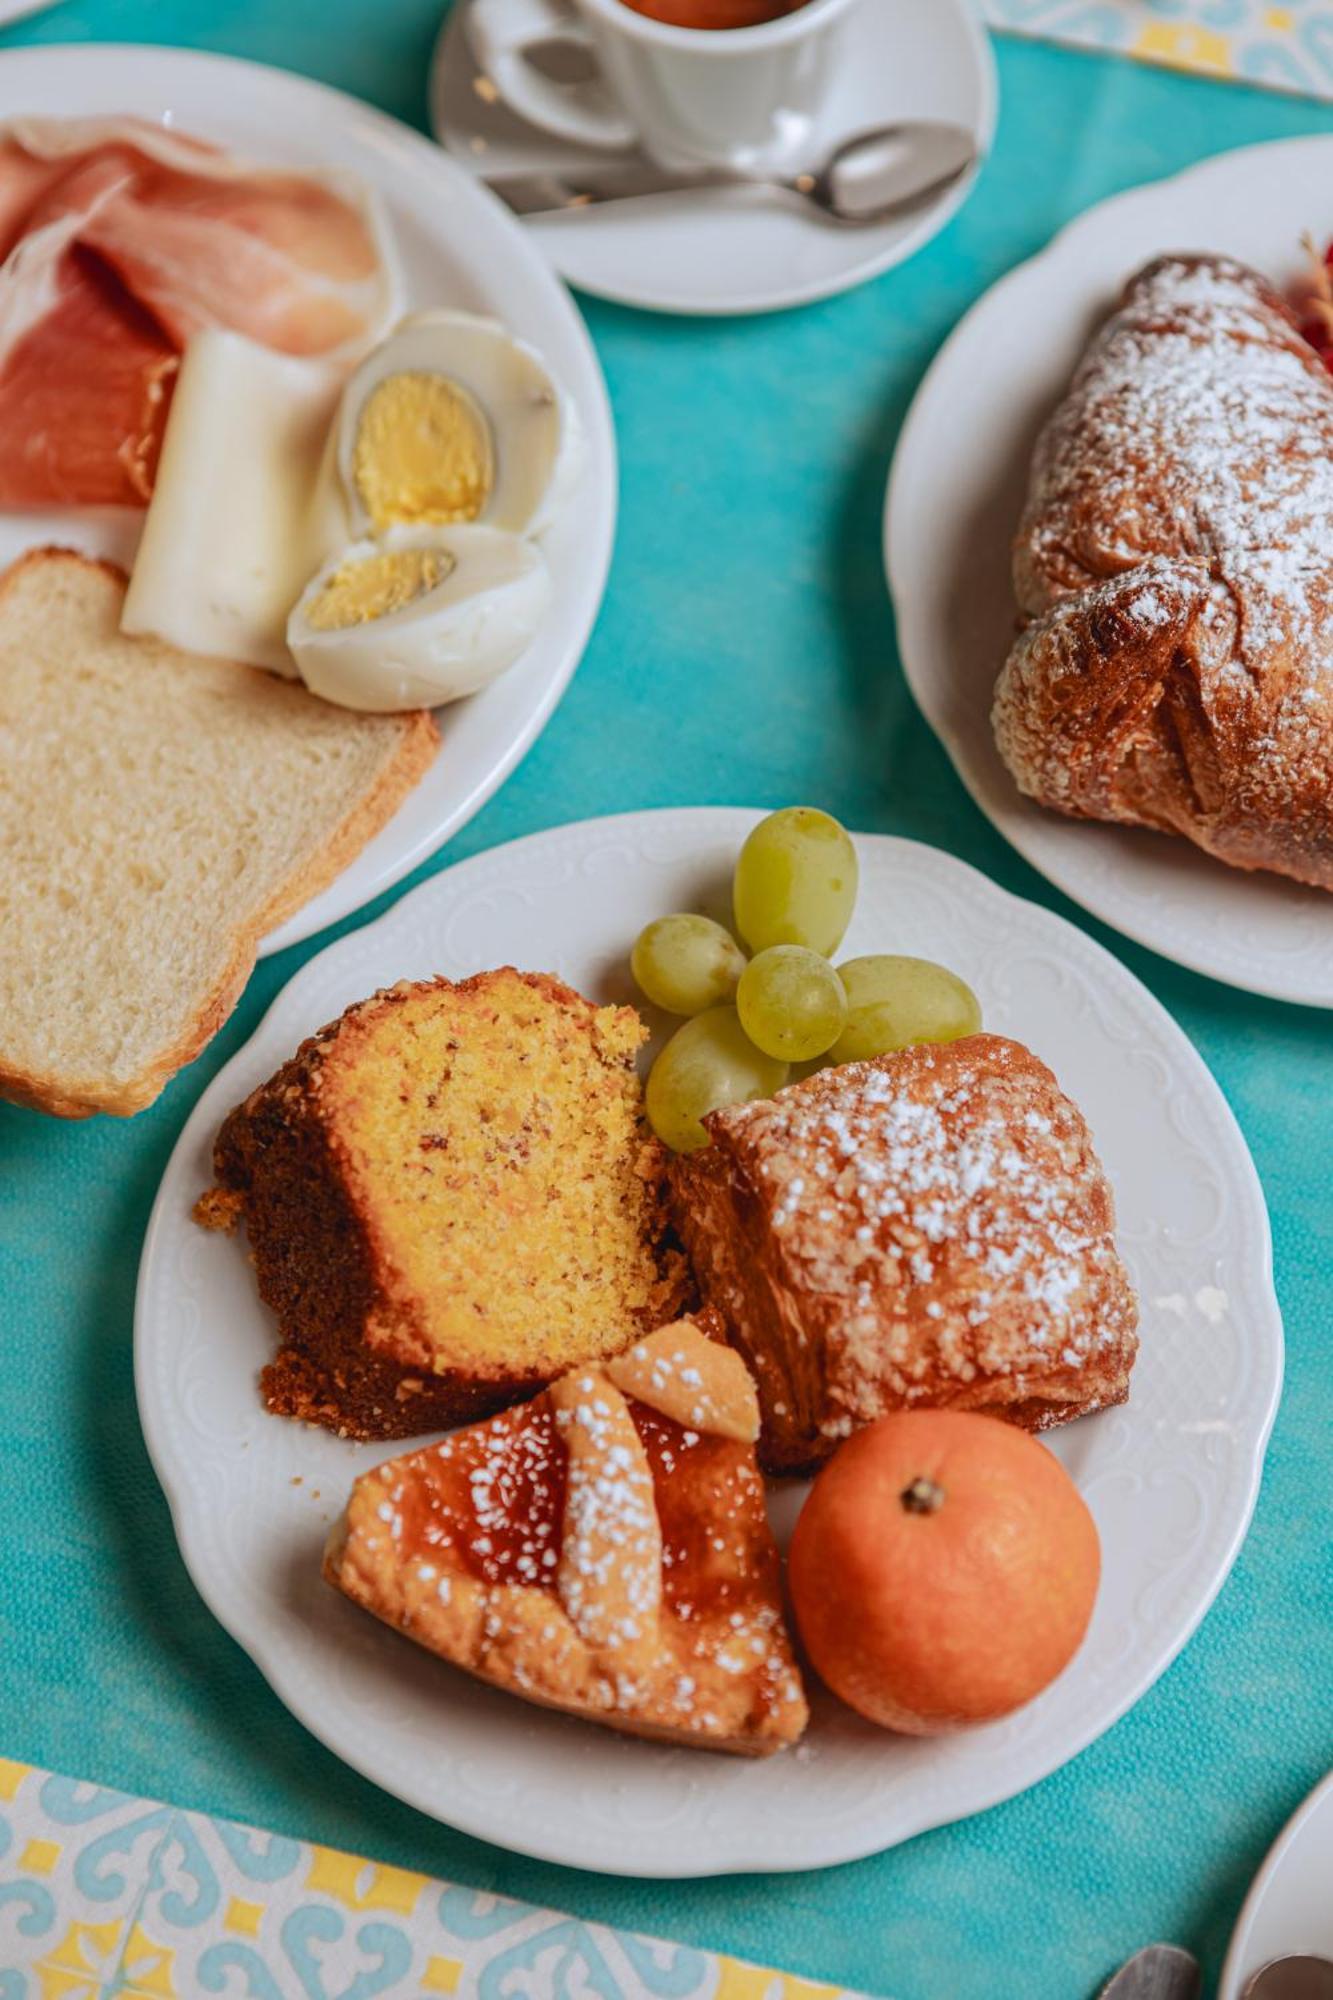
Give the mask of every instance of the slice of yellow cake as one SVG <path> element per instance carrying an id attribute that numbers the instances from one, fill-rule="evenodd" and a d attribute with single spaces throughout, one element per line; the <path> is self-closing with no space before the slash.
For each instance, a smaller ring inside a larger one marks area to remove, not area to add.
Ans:
<path id="1" fill-rule="evenodd" d="M 754 1388 L 739 1355 L 682 1321 L 648 1336 L 618 1358 L 565 1376 L 531 1402 L 363 1474 L 325 1552 L 325 1576 L 348 1597 L 454 1665 L 519 1696 L 630 1733 L 755 1757 L 796 1741 L 807 1723 L 807 1707 L 782 1614 L 779 1559 L 754 1454 L 760 1419 Z"/>
<path id="2" fill-rule="evenodd" d="M 631 1007 L 597 1007 L 552 977 L 503 969 L 462 981 L 405 982 L 353 1007 L 312 1039 L 224 1122 L 214 1153 L 218 1188 L 200 1204 L 200 1220 L 225 1226 L 244 1216 L 262 1295 L 278 1316 L 281 1350 L 263 1376 L 269 1408 L 358 1437 L 407 1437 L 501 1407 L 575 1366 L 618 1352 L 681 1305 L 686 1283 L 684 1261 L 667 1236 L 664 1153 L 645 1125 L 635 1055 L 647 1032 Z"/>

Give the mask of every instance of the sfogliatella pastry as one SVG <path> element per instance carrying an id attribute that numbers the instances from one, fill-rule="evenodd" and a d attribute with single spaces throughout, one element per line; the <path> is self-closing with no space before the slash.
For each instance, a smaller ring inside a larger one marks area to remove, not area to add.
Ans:
<path id="1" fill-rule="evenodd" d="M 769 1529 L 754 1447 L 760 1421 L 753 1386 L 738 1355 L 686 1321 L 662 1328 L 614 1360 L 569 1374 L 529 1403 L 361 1475 L 326 1551 L 325 1577 L 351 1599 L 456 1666 L 519 1696 L 636 1735 L 758 1757 L 799 1738 L 808 1713 L 781 1610 L 779 1558 Z"/>
<path id="2" fill-rule="evenodd" d="M 762 1461 L 773 1472 L 805 1472 L 828 1458 L 846 1435 L 889 1411 L 917 1407 L 986 1411 L 1032 1429 L 1045 1428 L 1124 1401 L 1137 1348 L 1135 1296 L 1115 1246 L 1113 1197 L 1083 1117 L 1042 1063 L 1016 1042 L 981 1033 L 946 1045 L 923 1045 L 821 1072 L 767 1100 L 722 1109 L 705 1120 L 711 1143 L 672 1164 L 677 1219 L 703 1293 L 755 1374 L 763 1414 Z"/>
<path id="3" fill-rule="evenodd" d="M 1015 553 L 1016 592 L 1025 627 L 999 677 L 993 712 L 997 745 L 1023 792 L 1064 814 L 1173 831 L 1236 868 L 1269 870 L 1333 889 L 1333 381 L 1278 294 L 1253 271 L 1223 258 L 1170 256 L 1153 263 L 1130 283 L 1119 309 L 1093 340 L 1066 398 L 1040 438 Z"/>
<path id="4" fill-rule="evenodd" d="M 214 1152 L 218 1187 L 199 1204 L 198 1219 L 218 1227 L 244 1217 L 262 1296 L 277 1314 L 282 1350 L 262 1378 L 268 1407 L 363 1439 L 411 1436 L 498 1408 L 574 1367 L 617 1352 L 680 1308 L 688 1284 L 681 1254 L 668 1243 L 664 1151 L 645 1126 L 634 1056 L 647 1031 L 631 1007 L 597 1007 L 549 976 L 502 969 L 462 981 L 405 982 L 351 1008 L 312 1039 L 224 1122 Z"/>

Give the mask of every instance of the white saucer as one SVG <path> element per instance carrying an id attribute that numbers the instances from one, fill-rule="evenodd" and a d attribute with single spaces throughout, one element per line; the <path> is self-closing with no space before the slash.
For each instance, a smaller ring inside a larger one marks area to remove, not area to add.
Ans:
<path id="1" fill-rule="evenodd" d="M 798 305 L 843 291 L 900 263 L 936 235 L 968 197 L 976 170 L 934 201 L 905 218 L 862 230 L 845 230 L 777 202 L 770 207 L 722 192 L 623 203 L 614 208 L 530 219 L 525 224 L 556 269 L 575 286 L 598 296 L 659 311 L 705 315 L 744 314 Z M 820 122 L 822 143 L 908 115 L 958 122 L 974 132 L 982 160 L 990 145 L 996 117 L 997 85 L 991 46 L 966 0 L 863 0 L 847 21 L 835 87 Z M 443 147 L 475 173 L 569 171 L 607 154 L 593 155 L 539 132 L 477 89 L 478 73 L 465 32 L 470 0 L 455 0 L 437 44 L 431 79 L 431 124 Z"/>
<path id="2" fill-rule="evenodd" d="M 846 951 L 896 949 L 949 960 L 978 992 L 988 1027 L 1030 1043 L 1084 1109 L 1116 1192 L 1119 1239 L 1142 1302 L 1142 1347 L 1128 1404 L 1050 1434 L 1050 1442 L 1084 1492 L 1102 1535 L 1103 1581 L 1090 1636 L 1069 1671 L 1028 1708 L 989 1728 L 928 1741 L 878 1732 L 820 1694 L 806 1744 L 757 1765 L 626 1739 L 520 1703 L 459 1675 L 340 1598 L 320 1580 L 320 1547 L 355 1475 L 402 1446 L 362 1446 L 266 1412 L 255 1379 L 274 1342 L 242 1245 L 191 1222 L 222 1116 L 345 1005 L 394 980 L 510 963 L 551 969 L 598 999 L 630 998 L 626 950 L 644 922 L 665 910 L 709 907 L 756 815 L 721 809 L 651 811 L 568 826 L 492 850 L 449 868 L 304 964 L 195 1107 L 165 1171 L 143 1250 L 136 1311 L 136 1384 L 145 1438 L 169 1499 L 183 1558 L 205 1600 L 295 1714 L 342 1759 L 422 1811 L 514 1850 L 581 1868 L 652 1877 L 813 1868 L 853 1860 L 1011 1797 L 1063 1765 L 1134 1704 L 1187 1642 L 1228 1572 L 1247 1529 L 1281 1381 L 1283 1343 L 1262 1193 L 1239 1129 L 1203 1063 L 1163 1008 L 1121 964 L 1063 918 L 1012 897 L 951 856 L 906 840 L 858 835 L 861 893 Z M 788 1527 L 800 1493 L 789 1485 L 782 1506 Z"/>
<path id="3" fill-rule="evenodd" d="M 1210 159 L 1174 178 L 1132 190 L 1085 211 L 1038 256 L 994 285 L 953 331 L 920 387 L 899 440 L 889 487 L 884 540 L 903 667 L 913 695 L 979 806 L 1030 863 L 1093 915 L 1176 963 L 1252 992 L 1320 1007 L 1333 1007 L 1333 897 L 1275 876 L 1230 869 L 1181 840 L 1137 829 L 1068 820 L 1023 798 L 998 756 L 989 720 L 993 686 L 1015 630 L 1010 543 L 1022 507 L 1035 434 L 1066 388 L 1085 343 L 1131 273 L 1163 251 L 1197 248 L 1235 256 L 1285 285 L 1301 274 L 1300 231 L 1325 241 L 1333 228 L 1333 204 L 1325 194 L 1333 167 L 1333 135 L 1242 148 Z"/>
<path id="4" fill-rule="evenodd" d="M 1333 1902 L 1328 1891 L 1333 1880 L 1333 1777 L 1331 1773 L 1305 1800 L 1276 1840 L 1252 1885 L 1236 1925 L 1219 1986 L 1218 2000 L 1240 2000 L 1248 1980 L 1266 1963 L 1285 1954 L 1309 1954 L 1333 1958 Z"/>

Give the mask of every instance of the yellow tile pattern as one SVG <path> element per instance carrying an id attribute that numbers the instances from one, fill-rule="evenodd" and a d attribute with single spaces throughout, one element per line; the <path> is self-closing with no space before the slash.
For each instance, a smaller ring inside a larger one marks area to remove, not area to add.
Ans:
<path id="1" fill-rule="evenodd" d="M 246 1936 L 255 1937 L 259 1935 L 264 1911 L 262 1904 L 233 1897 L 229 1901 L 224 1920 L 226 1928 Z"/>
<path id="2" fill-rule="evenodd" d="M 174 1951 L 149 1935 L 137 1921 L 132 1928 L 124 1953 L 122 2000 L 188 2000 L 174 1982 Z"/>
<path id="3" fill-rule="evenodd" d="M 489 1966 L 536 1963 L 556 1940 L 571 1967 L 601 1968 L 618 2000 L 641 1992 L 633 1941 L 599 1925 L 458 1889 L 418 1873 L 309 1843 L 268 1843 L 256 1832 L 91 1785 L 81 1788 L 13 1760 L 0 1760 L 0 1798 L 7 1799 L 11 1872 L 27 1878 L 39 1921 L 20 1969 L 28 2000 L 173 2000 L 202 2000 L 201 1965 L 219 1956 L 243 1973 L 267 1969 L 287 1992 L 291 1974 L 332 1947 L 358 1954 L 372 1912 L 376 1931 L 392 1936 L 395 1967 L 383 2000 L 428 2000 L 476 1994 Z M 859 2000 L 843 1990 L 730 1959 L 686 1952 L 677 2000 Z M 77 1863 L 93 1843 L 118 1858 L 115 1879 L 104 1868 L 90 1885 Z M 673 1960 L 672 1947 L 641 1940 Z M 110 1885 L 114 1904 L 101 1901 Z"/>
<path id="4" fill-rule="evenodd" d="M 428 1877 L 383 1864 L 378 1864 L 325 1847 L 313 1846 L 306 1887 L 332 1897 L 346 1907 L 357 1911 L 384 1910 L 406 1916 L 412 1913 L 421 1894 L 429 1886 Z"/>
<path id="5" fill-rule="evenodd" d="M 1131 45 L 1131 53 L 1153 60 L 1224 76 L 1235 73 L 1231 45 L 1226 37 L 1202 26 L 1181 24 L 1151 23 L 1144 27 Z"/>
<path id="6" fill-rule="evenodd" d="M 10 1759 L 0 1758 L 0 1800 L 10 1801 L 15 1798 L 21 1785 L 33 1768 L 22 1763 Z"/>
<path id="7" fill-rule="evenodd" d="M 838 2000 L 842 1989 L 812 1982 L 796 1976 L 773 1972 L 749 1963 L 725 1957 L 718 1962 L 718 1980 L 712 2000 Z"/>

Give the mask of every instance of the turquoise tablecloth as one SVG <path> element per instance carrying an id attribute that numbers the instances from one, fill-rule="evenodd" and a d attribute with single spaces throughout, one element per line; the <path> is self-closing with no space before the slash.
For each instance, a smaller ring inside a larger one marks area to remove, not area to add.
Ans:
<path id="1" fill-rule="evenodd" d="M 1006 1807 L 856 1866 L 806 1876 L 667 1885 L 619 1883 L 520 1861 L 420 1818 L 346 1770 L 302 1731 L 203 1607 L 188 1580 L 139 1434 L 131 1375 L 131 1313 L 140 1241 L 156 1184 L 187 1111 L 312 946 L 265 963 L 213 1048 L 139 1119 L 67 1125 L 0 1106 L 0 1648 L 0 1748 L 9 1755 L 301 1834 L 400 1864 L 913 2000 L 1078 2000 L 1129 1950 L 1158 1935 L 1187 1943 L 1216 1967 L 1246 1883 L 1282 1820 L 1333 1760 L 1333 1599 L 1329 1523 L 1333 1462 L 1333 1197 L 1329 1181 L 1330 1019 L 1217 988 L 1105 934 L 1195 1038 L 1241 1119 L 1269 1196 L 1289 1346 L 1287 1388 L 1253 1532 L 1220 1601 L 1186 1654 L 1132 1714 L 1069 1768 Z M 504 791 L 432 867 L 520 834 L 594 813 L 667 803 L 819 801 L 858 827 L 907 833 L 955 851 L 1024 895 L 1060 904 L 976 813 L 909 699 L 898 668 L 877 546 L 885 468 L 907 402 L 941 337 L 983 288 L 1090 202 L 1232 144 L 1333 128 L 1333 109 L 1014 42 L 999 46 L 1004 105 L 996 154 L 964 215 L 908 267 L 842 299 L 792 315 L 720 325 L 663 321 L 592 303 L 587 312 L 610 382 L 623 454 L 623 519 L 608 601 L 585 663 L 545 737 Z M 306 70 L 421 124 L 436 0 L 82 0 L 2 39 L 171 38 Z M 1292 189 L 1293 231 L 1329 208 L 1329 189 Z"/>

